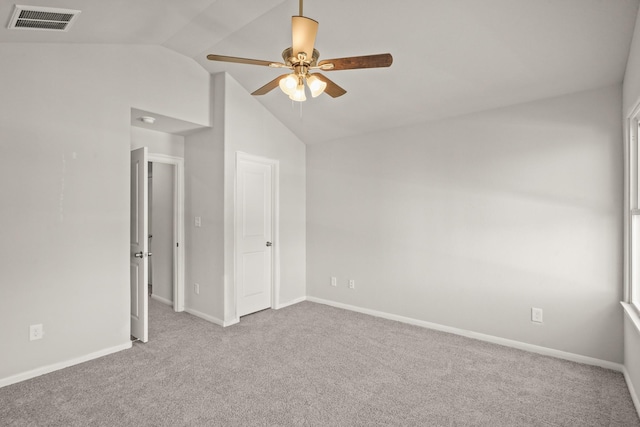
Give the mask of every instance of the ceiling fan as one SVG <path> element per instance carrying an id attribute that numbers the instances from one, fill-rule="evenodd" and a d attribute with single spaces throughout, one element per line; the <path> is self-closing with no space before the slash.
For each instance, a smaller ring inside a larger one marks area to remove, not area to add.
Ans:
<path id="1" fill-rule="evenodd" d="M 344 95 L 347 91 L 317 71 L 310 74 L 310 70 L 332 71 L 354 69 L 368 68 L 389 67 L 393 61 L 392 55 L 388 53 L 363 56 L 341 58 L 318 61 L 319 53 L 314 47 L 316 35 L 318 30 L 318 22 L 303 15 L 303 0 L 299 0 L 299 16 L 292 16 L 292 47 L 286 48 L 282 54 L 283 62 L 275 62 L 211 54 L 206 57 L 210 60 L 290 69 L 291 73 L 281 75 L 255 91 L 251 95 L 263 95 L 278 87 L 294 101 L 302 102 L 306 100 L 305 91 L 305 82 L 314 98 L 325 92 L 334 98 Z"/>

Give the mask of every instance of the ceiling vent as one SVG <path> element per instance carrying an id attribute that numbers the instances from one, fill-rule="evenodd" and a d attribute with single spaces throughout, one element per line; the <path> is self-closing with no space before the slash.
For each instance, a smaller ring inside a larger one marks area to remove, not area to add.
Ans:
<path id="1" fill-rule="evenodd" d="M 67 31 L 75 19 L 82 11 L 76 10 L 30 6 L 15 5 L 15 9 L 8 27 L 10 29 L 37 30 L 60 31 Z"/>

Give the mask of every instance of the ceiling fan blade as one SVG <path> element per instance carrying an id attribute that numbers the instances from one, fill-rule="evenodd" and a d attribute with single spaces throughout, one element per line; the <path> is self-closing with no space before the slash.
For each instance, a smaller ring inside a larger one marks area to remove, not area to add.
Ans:
<path id="1" fill-rule="evenodd" d="M 312 19 L 302 16 L 292 16 L 292 51 L 295 59 L 299 53 L 304 52 L 310 62 L 313 54 L 315 40 L 318 29 L 318 22 Z"/>
<path id="2" fill-rule="evenodd" d="M 252 93 L 253 96 L 263 95 L 269 92 L 275 88 L 279 86 L 279 81 L 283 78 L 289 75 L 290 74 L 283 74 L 263 86 Z"/>
<path id="3" fill-rule="evenodd" d="M 325 93 L 334 98 L 344 95 L 347 91 L 329 79 L 325 76 L 319 73 L 314 73 L 313 76 L 315 76 L 322 81 L 327 84 L 327 85 L 324 91 Z"/>
<path id="4" fill-rule="evenodd" d="M 206 58 L 213 61 L 219 61 L 237 63 L 253 65 L 266 66 L 278 67 L 281 65 L 285 65 L 276 62 L 259 60 L 219 55 L 209 54 Z"/>
<path id="5" fill-rule="evenodd" d="M 319 62 L 317 66 L 325 71 L 342 70 L 352 69 L 371 68 L 387 67 L 391 66 L 393 59 L 392 55 L 388 53 L 381 54 L 333 59 L 325 60 Z M 329 68 L 329 64 L 333 64 L 333 68 Z"/>

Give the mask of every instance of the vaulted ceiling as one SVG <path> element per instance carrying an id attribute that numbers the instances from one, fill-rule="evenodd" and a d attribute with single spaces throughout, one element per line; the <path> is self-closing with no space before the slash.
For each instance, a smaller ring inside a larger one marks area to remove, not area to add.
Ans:
<path id="1" fill-rule="evenodd" d="M 400 1 L 364 0 L 306 0 L 303 14 L 320 22 L 316 45 L 322 59 L 390 52 L 395 60 L 390 68 L 325 72 L 327 76 L 349 92 L 336 100 L 325 95 L 296 104 L 277 89 L 257 99 L 306 143 L 315 143 L 465 114 L 620 83 L 623 78 L 638 9 L 638 0 L 404 0 Z M 283 73 L 281 69 L 208 61 L 205 56 L 210 53 L 281 62 L 281 51 L 291 45 L 291 16 L 298 14 L 299 0 L 25 0 L 20 4 L 77 9 L 83 12 L 68 32 L 28 31 L 0 29 L 0 42 L 153 44 L 167 47 L 195 60 L 211 73 L 226 71 L 250 92 Z M 13 2 L 0 2 L 0 15 L 8 21 L 13 10 Z"/>

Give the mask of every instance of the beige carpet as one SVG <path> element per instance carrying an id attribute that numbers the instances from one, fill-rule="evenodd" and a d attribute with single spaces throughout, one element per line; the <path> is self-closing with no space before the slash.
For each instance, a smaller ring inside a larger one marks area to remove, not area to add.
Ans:
<path id="1" fill-rule="evenodd" d="M 243 318 L 240 324 L 224 329 L 191 316 L 173 313 L 170 308 L 152 300 L 150 304 L 150 343 L 134 345 L 132 349 L 0 389 L 0 426 L 385 426 L 640 426 L 640 422 L 621 373 L 582 365 L 307 302 L 277 311 L 269 310 Z"/>

